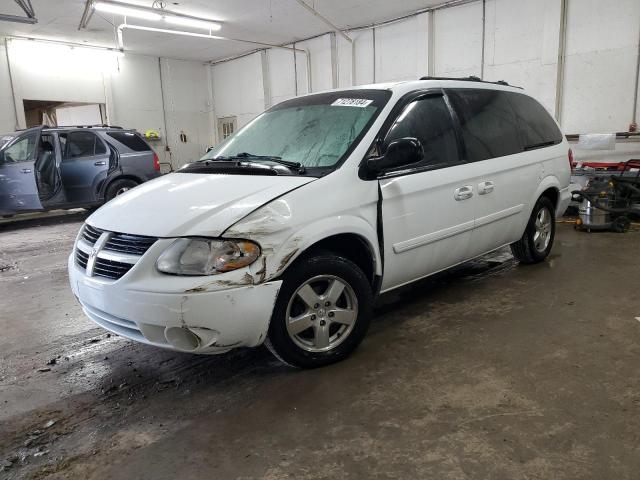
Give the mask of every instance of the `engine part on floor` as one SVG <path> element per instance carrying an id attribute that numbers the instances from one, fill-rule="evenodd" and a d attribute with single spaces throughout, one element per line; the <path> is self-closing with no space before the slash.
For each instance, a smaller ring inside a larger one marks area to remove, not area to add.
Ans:
<path id="1" fill-rule="evenodd" d="M 631 224 L 630 216 L 640 214 L 640 160 L 629 160 L 619 174 L 608 178 L 602 177 L 595 177 L 589 181 L 585 189 L 572 192 L 573 198 L 580 202 L 579 209 L 579 217 L 576 222 L 576 228 L 589 231 L 596 230 L 611 230 L 621 233 L 628 231 Z"/>

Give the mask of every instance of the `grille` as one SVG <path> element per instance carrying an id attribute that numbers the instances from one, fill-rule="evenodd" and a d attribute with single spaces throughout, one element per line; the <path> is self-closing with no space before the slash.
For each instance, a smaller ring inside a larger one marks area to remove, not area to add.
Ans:
<path id="1" fill-rule="evenodd" d="M 95 244 L 98 239 L 103 232 L 102 230 L 94 228 L 87 224 L 85 224 L 83 230 L 82 234 L 82 238 L 86 241 L 91 245 Z"/>
<path id="2" fill-rule="evenodd" d="M 157 238 L 123 233 L 111 233 L 85 224 L 76 246 L 75 259 L 77 265 L 86 271 L 92 250 L 97 250 L 92 254 L 96 255 L 92 270 L 87 274 L 116 280 L 125 275 L 157 240 Z M 102 240 L 98 241 L 102 235 Z"/>
<path id="3" fill-rule="evenodd" d="M 76 263 L 82 268 L 86 269 L 87 264 L 89 255 L 79 249 L 76 249 Z"/>
<path id="4" fill-rule="evenodd" d="M 109 239 L 103 249 L 115 252 L 139 255 L 143 255 L 155 242 L 158 238 L 126 234 L 114 233 Z"/>
<path id="5" fill-rule="evenodd" d="M 98 257 L 94 265 L 93 274 L 96 276 L 100 276 L 112 279 L 119 279 L 131 269 L 134 265 L 129 263 L 119 262 Z"/>

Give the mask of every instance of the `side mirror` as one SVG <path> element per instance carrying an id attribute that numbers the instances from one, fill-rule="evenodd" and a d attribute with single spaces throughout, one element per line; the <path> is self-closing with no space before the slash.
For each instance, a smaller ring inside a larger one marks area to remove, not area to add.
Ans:
<path id="1" fill-rule="evenodd" d="M 423 149 L 421 143 L 418 139 L 410 137 L 406 137 L 391 142 L 382 156 L 368 159 L 366 164 L 369 177 L 374 178 L 382 172 L 397 169 L 421 162 L 424 158 Z"/>

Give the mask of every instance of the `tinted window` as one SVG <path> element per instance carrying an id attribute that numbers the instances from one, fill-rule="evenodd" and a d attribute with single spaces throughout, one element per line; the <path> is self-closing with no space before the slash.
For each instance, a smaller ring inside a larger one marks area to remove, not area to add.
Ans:
<path id="1" fill-rule="evenodd" d="M 517 119 L 521 137 L 525 149 L 530 149 L 547 145 L 560 143 L 562 140 L 562 134 L 558 127 L 552 118 L 542 105 L 532 98 L 522 94 L 514 93 L 506 93 L 513 108 Z"/>
<path id="2" fill-rule="evenodd" d="M 520 140 L 515 113 L 505 92 L 490 90 L 462 89 L 448 92 L 461 124 L 462 133 L 466 148 L 468 161 L 478 161 L 522 152 L 523 148 Z"/>
<path id="3" fill-rule="evenodd" d="M 60 140 L 65 149 L 65 157 L 69 158 L 98 155 L 106 153 L 106 148 L 94 133 L 81 131 L 64 134 L 60 134 Z"/>
<path id="4" fill-rule="evenodd" d="M 107 135 L 112 138 L 121 143 L 130 149 L 137 152 L 142 151 L 147 151 L 151 150 L 147 143 L 137 134 L 133 132 L 107 132 Z"/>
<path id="5" fill-rule="evenodd" d="M 453 163 L 459 161 L 454 125 L 447 106 L 442 96 L 431 96 L 412 102 L 405 107 L 386 135 L 383 148 L 384 150 L 392 141 L 407 137 L 417 138 L 421 142 L 424 152 L 424 161 L 418 166 L 428 166 Z"/>

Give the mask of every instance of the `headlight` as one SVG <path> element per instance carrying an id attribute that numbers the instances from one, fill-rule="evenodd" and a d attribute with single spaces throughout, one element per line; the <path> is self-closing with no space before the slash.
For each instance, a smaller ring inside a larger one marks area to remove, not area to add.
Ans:
<path id="1" fill-rule="evenodd" d="M 255 243 L 244 240 L 218 240 L 202 238 L 181 238 L 172 243 L 158 258 L 157 265 L 158 270 L 164 273 L 179 275 L 192 275 L 196 276 L 207 275 L 213 275 L 245 267 L 254 262 L 260 256 L 260 247 Z"/>

